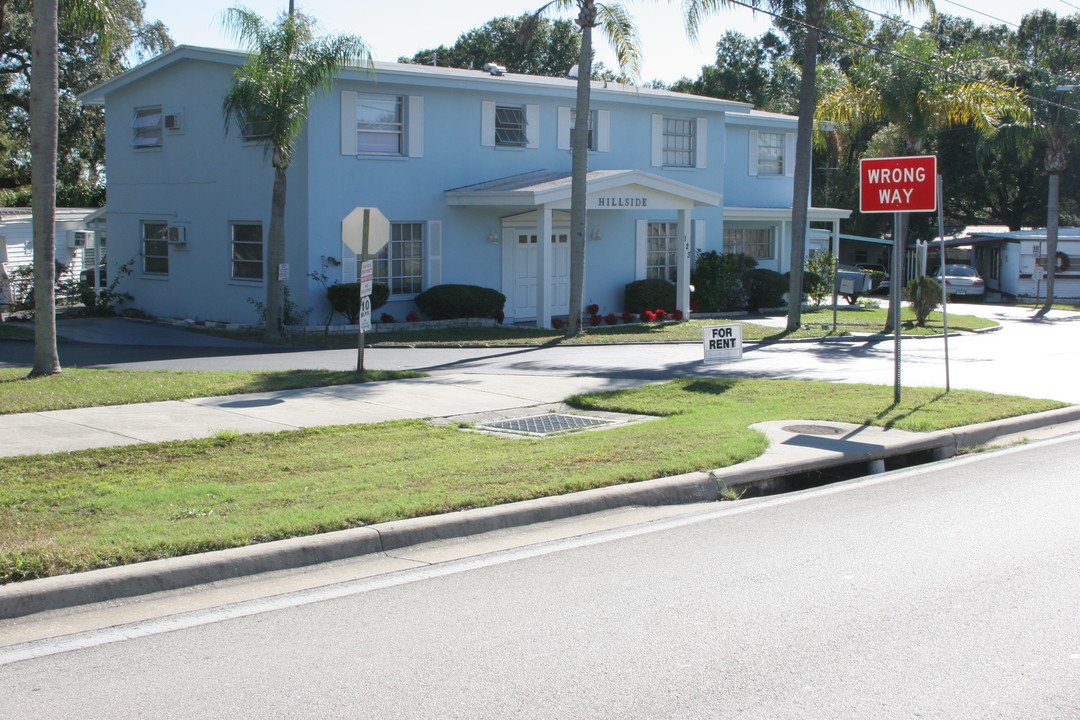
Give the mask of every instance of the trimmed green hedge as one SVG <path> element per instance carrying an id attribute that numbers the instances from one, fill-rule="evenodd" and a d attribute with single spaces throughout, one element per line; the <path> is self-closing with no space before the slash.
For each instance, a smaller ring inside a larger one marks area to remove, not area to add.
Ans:
<path id="1" fill-rule="evenodd" d="M 357 324 L 359 320 L 360 288 L 360 282 L 335 284 L 327 287 L 327 298 L 333 310 L 346 318 L 349 324 Z M 388 301 L 390 293 L 389 286 L 385 283 L 375 282 L 372 287 L 371 302 L 372 310 L 382 307 Z"/>
<path id="2" fill-rule="evenodd" d="M 662 309 L 670 313 L 676 309 L 676 290 L 675 285 L 664 279 L 653 278 L 634 281 L 625 286 L 624 297 L 624 310 L 633 313 L 639 314 L 648 310 Z"/>
<path id="3" fill-rule="evenodd" d="M 442 320 L 462 318 L 493 318 L 501 320 L 506 298 L 503 294 L 493 289 L 470 285 L 446 284 L 432 287 L 419 294 L 415 299 L 415 303 L 424 315 L 433 320 Z"/>

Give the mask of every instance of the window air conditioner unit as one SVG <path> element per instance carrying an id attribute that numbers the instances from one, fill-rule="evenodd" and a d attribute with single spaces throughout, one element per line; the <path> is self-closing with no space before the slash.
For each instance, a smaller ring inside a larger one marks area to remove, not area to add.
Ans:
<path id="1" fill-rule="evenodd" d="M 69 247 L 74 248 L 90 248 L 94 247 L 95 232 L 91 230 L 75 230 L 69 232 Z"/>
<path id="2" fill-rule="evenodd" d="M 186 227 L 182 226 L 169 226 L 167 230 L 167 242 L 175 244 L 186 244 Z"/>
<path id="3" fill-rule="evenodd" d="M 164 115 L 164 128 L 167 130 L 171 130 L 176 131 L 182 129 L 182 116 L 178 113 L 169 113 Z"/>

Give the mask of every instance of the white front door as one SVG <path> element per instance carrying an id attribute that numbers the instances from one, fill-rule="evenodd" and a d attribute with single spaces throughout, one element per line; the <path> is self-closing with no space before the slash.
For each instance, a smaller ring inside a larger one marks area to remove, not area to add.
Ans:
<path id="1" fill-rule="evenodd" d="M 504 247 L 511 247 L 513 271 L 513 295 L 511 302 L 514 319 L 536 318 L 537 309 L 538 242 L 536 232 L 520 229 L 505 229 L 504 234 Z M 551 238 L 552 247 L 551 289 L 552 315 L 564 315 L 568 313 L 570 249 L 568 229 L 556 229 Z"/>

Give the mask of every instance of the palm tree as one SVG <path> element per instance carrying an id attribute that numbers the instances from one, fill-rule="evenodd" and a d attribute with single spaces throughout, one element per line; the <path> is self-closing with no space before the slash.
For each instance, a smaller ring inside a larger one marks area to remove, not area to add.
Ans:
<path id="1" fill-rule="evenodd" d="M 35 321 L 34 358 L 29 377 L 55 374 L 61 372 L 56 339 L 55 272 L 55 233 L 58 103 L 58 0 L 35 0 L 32 5 L 31 69 L 29 103 L 31 121 L 31 177 L 34 274 L 34 311 Z M 111 13 L 105 0 L 71 0 L 65 3 L 65 21 L 96 28 L 107 49 L 107 30 Z"/>
<path id="2" fill-rule="evenodd" d="M 817 98 L 817 67 L 819 55 L 820 34 L 831 12 L 849 13 L 858 11 L 852 4 L 843 0 L 750 0 L 756 7 L 768 7 L 769 12 L 781 17 L 793 19 L 806 30 L 802 52 L 798 118 L 794 166 L 787 330 L 791 332 L 801 327 L 801 307 L 812 162 L 812 141 Z M 685 0 L 685 22 L 688 33 L 695 35 L 701 19 L 707 14 L 736 4 L 725 0 Z M 880 4 L 910 10 L 925 8 L 933 9 L 933 0 L 889 0 Z"/>
<path id="3" fill-rule="evenodd" d="M 883 155 L 920 155 L 935 133 L 951 126 L 968 125 L 985 138 L 991 136 L 1009 122 L 1025 122 L 1031 114 L 1015 90 L 993 83 L 978 80 L 980 55 L 972 48 L 962 48 L 950 55 L 940 47 L 931 35 L 905 31 L 894 43 L 889 54 L 872 53 L 854 64 L 847 75 L 849 81 L 821 99 L 819 118 L 839 122 L 852 136 L 863 129 L 879 127 L 870 143 L 873 152 Z M 907 233 L 907 213 L 900 213 L 893 252 L 902 253 Z M 893 277 L 890 302 L 899 303 L 902 277 Z M 887 329 L 894 328 L 894 313 L 889 313 Z"/>
<path id="4" fill-rule="evenodd" d="M 1076 96 L 1071 92 L 1080 88 L 1080 78 L 1076 73 L 1080 58 L 1080 52 L 1073 41 L 1080 28 L 1080 14 L 1061 18 L 1046 9 L 1028 14 L 1022 20 L 1016 38 L 1019 57 L 1036 77 L 1022 79 L 1030 88 L 1031 105 L 1033 120 L 1026 128 L 1034 138 L 1046 142 L 1045 169 L 1048 177 L 1045 303 L 1033 316 L 1040 319 L 1051 310 L 1054 302 L 1059 219 L 1059 180 L 1067 167 L 1070 144 L 1080 136 L 1075 112 L 1066 108 Z"/>
<path id="5" fill-rule="evenodd" d="M 314 34 L 316 26 L 314 19 L 291 9 L 271 24 L 247 8 L 233 7 L 225 11 L 224 26 L 250 52 L 246 63 L 236 71 L 234 81 L 223 99 L 226 132 L 231 124 L 250 133 L 264 148 L 270 158 L 274 173 L 267 248 L 266 313 L 265 338 L 280 339 L 284 312 L 283 282 L 279 280 L 278 267 L 285 262 L 285 232 L 286 172 L 292 160 L 294 142 L 306 123 L 310 102 L 317 92 L 328 88 L 338 70 L 345 65 L 371 65 L 370 50 L 360 38 L 352 35 L 318 38 Z"/>
<path id="6" fill-rule="evenodd" d="M 578 13 L 575 21 L 581 31 L 581 38 L 576 87 L 575 123 L 586 124 L 590 115 L 590 98 L 593 52 L 592 47 L 592 33 L 594 28 L 601 27 L 611 43 L 621 68 L 634 78 L 639 74 L 640 64 L 639 42 L 636 29 L 629 15 L 621 5 L 598 3 L 593 0 L 552 0 L 534 13 L 523 34 L 527 36 L 530 31 L 530 25 L 538 20 L 542 14 L 553 8 L 563 9 L 576 8 Z M 584 300 L 587 220 L 586 213 L 588 161 L 588 132 L 572 132 L 571 147 L 571 240 L 568 336 L 583 335 L 582 312 Z"/>

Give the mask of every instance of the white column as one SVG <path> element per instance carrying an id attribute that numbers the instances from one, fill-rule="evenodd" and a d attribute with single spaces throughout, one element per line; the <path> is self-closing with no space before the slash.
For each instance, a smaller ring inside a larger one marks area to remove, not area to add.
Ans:
<path id="1" fill-rule="evenodd" d="M 678 228 L 680 248 L 677 264 L 677 286 L 676 303 L 677 309 L 681 310 L 685 317 L 689 317 L 690 309 L 690 302 L 691 230 L 691 209 L 678 210 Z"/>
<path id="2" fill-rule="evenodd" d="M 834 219 L 832 226 L 832 236 L 831 251 L 837 262 L 839 262 L 840 252 L 840 223 L 839 219 Z"/>
<path id="3" fill-rule="evenodd" d="M 536 298 L 537 328 L 551 328 L 552 312 L 552 244 L 551 239 L 553 231 L 552 209 L 546 205 L 538 209 L 537 216 L 537 257 Z"/>

